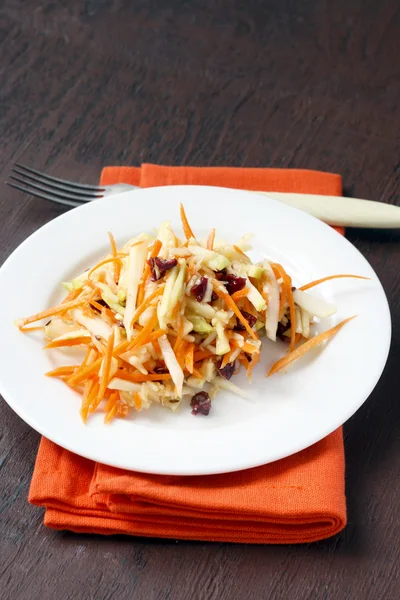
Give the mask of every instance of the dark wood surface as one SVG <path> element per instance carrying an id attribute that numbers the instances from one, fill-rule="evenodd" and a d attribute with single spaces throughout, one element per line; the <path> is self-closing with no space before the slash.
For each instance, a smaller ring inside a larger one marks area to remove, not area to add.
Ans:
<path id="1" fill-rule="evenodd" d="M 279 0 L 58 0 L 3 0 L 0 5 L 0 64 L 1 182 L 17 160 L 58 175 L 96 183 L 102 165 L 150 162 L 197 165 L 233 165 L 313 168 L 342 173 L 347 194 L 400 205 L 400 9 L 398 0 L 311 1 Z M 376 269 L 388 296 L 393 317 L 393 343 L 385 373 L 368 401 L 345 426 L 349 523 L 344 533 L 324 542 L 306 546 L 252 546 L 77 535 L 44 529 L 41 510 L 27 504 L 27 492 L 40 436 L 21 421 L 5 403 L 1 402 L 0 493 L 0 595 L 2 599 L 141 599 L 145 600 L 202 599 L 394 600 L 399 595 L 399 456 L 400 232 L 352 231 L 347 236 Z M 0 261 L 33 231 L 62 212 L 60 208 L 1 186 L 0 205 Z"/>

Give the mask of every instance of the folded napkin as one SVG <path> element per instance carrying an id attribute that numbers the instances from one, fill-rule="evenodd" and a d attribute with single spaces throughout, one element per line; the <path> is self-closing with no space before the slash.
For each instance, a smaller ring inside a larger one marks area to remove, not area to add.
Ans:
<path id="1" fill-rule="evenodd" d="M 198 477 L 156 476 L 116 469 L 79 457 L 42 437 L 28 497 L 31 503 L 45 507 L 45 524 L 55 529 L 67 529 L 77 532 L 111 534 L 115 533 L 164 538 L 251 543 L 302 543 L 320 540 L 338 533 L 346 525 L 346 511 L 344 481 L 344 455 L 342 429 L 338 430 L 308 449 L 274 463 L 234 473 Z M 176 184 L 212 185 L 247 189 L 341 195 L 341 177 L 333 174 L 301 170 L 200 167 L 168 167 L 144 164 L 141 168 L 109 167 L 103 170 L 101 184 L 124 182 L 145 187 Z"/>

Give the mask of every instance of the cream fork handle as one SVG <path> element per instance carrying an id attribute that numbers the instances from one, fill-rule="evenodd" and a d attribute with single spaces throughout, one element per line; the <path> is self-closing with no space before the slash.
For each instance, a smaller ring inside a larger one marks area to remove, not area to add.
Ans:
<path id="1" fill-rule="evenodd" d="M 370 228 L 400 228 L 400 207 L 379 202 L 367 200 L 334 196 L 329 196 L 309 194 L 286 193 L 276 192 L 254 192 L 275 199 L 304 211 L 323 221 L 332 225 L 349 227 Z"/>

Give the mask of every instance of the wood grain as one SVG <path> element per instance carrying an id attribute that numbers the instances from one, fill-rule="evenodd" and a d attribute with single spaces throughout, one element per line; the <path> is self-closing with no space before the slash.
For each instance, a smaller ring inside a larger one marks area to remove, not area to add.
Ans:
<path id="1" fill-rule="evenodd" d="M 282 0 L 58 0 L 4 0 L 0 5 L 0 65 L 1 181 L 5 180 L 11 165 L 17 160 L 58 175 L 96 183 L 103 164 L 138 164 L 143 161 L 174 164 L 306 167 L 342 173 L 347 194 L 400 205 L 400 9 L 397 0 L 366 1 Z M 26 498 L 39 437 L 1 402 L 0 481 L 0 586 L 2 599 L 59 600 L 130 598 L 149 600 L 200 599 L 393 600 L 399 596 L 399 484 L 400 232 L 352 231 L 347 235 L 377 271 L 389 298 L 393 321 L 393 340 L 390 358 L 382 379 L 363 408 L 345 425 L 349 524 L 344 533 L 322 543 L 306 546 L 275 547 L 210 544 L 56 533 L 43 527 L 41 511 L 28 505 Z M 0 261 L 33 231 L 64 210 L 2 186 L 0 201 Z"/>

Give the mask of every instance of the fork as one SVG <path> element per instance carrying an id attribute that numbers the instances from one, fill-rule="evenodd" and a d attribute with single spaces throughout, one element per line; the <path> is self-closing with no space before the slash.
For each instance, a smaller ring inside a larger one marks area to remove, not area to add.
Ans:
<path id="1" fill-rule="evenodd" d="M 326 195 L 286 193 L 269 191 L 263 192 L 257 191 L 252 193 L 269 197 L 302 210 L 331 225 L 350 227 L 373 228 L 400 228 L 400 207 L 375 201 Z M 9 177 L 12 181 L 7 181 L 6 184 L 21 191 L 52 202 L 70 207 L 76 207 L 88 202 L 124 192 L 141 189 L 136 186 L 122 183 L 102 186 L 83 184 L 54 177 L 27 166 L 17 163 L 12 168 Z"/>

